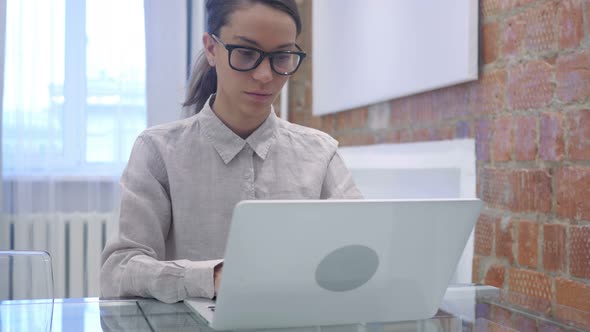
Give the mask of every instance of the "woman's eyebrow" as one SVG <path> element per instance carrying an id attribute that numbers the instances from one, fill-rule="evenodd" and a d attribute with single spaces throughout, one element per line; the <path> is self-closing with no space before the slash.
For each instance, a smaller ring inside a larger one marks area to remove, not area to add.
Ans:
<path id="1" fill-rule="evenodd" d="M 235 36 L 235 38 L 247 43 L 251 44 L 259 48 L 261 48 L 261 45 L 254 40 L 248 38 L 243 36 Z M 289 48 L 295 45 L 294 43 L 288 43 L 277 46 L 276 49 L 278 49 Z"/>

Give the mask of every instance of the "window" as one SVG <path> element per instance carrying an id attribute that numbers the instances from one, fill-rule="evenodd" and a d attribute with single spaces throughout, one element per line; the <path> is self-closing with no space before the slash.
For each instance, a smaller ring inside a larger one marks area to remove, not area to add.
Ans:
<path id="1" fill-rule="evenodd" d="M 2 128 L 3 176 L 72 175 L 118 175 L 126 163 L 135 138 L 146 125 L 145 84 L 145 42 L 143 0 L 46 0 L 42 1 L 8 0 L 7 6 L 5 71 Z"/>

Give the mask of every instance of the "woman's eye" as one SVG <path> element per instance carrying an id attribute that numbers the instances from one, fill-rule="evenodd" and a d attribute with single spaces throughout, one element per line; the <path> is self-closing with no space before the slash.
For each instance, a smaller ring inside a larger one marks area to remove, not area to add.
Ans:
<path id="1" fill-rule="evenodd" d="M 246 49 L 236 49 L 236 51 L 241 57 L 248 58 L 254 57 L 256 56 L 256 52 L 252 50 Z"/>
<path id="2" fill-rule="evenodd" d="M 290 54 L 279 54 L 274 56 L 274 60 L 276 64 L 279 64 L 284 65 L 289 63 L 292 59 L 292 55 Z"/>

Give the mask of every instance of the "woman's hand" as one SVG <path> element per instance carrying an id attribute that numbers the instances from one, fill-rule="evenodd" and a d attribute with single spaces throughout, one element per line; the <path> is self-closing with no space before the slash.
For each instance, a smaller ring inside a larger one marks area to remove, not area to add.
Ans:
<path id="1" fill-rule="evenodd" d="M 220 283 L 221 281 L 221 277 L 222 273 L 223 263 L 221 263 L 214 267 L 214 286 L 215 296 L 217 295 L 219 288 Z"/>

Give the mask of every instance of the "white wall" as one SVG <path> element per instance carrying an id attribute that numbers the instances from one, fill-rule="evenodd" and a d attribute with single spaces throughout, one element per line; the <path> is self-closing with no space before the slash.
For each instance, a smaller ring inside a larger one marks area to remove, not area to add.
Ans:
<path id="1" fill-rule="evenodd" d="M 3 100 L 4 67 L 5 47 L 5 40 L 6 18 L 6 0 L 0 0 L 0 139 L 2 136 L 2 128 Z M 2 202 L 2 144 L 0 144 L 0 203 Z M 2 211 L 2 203 L 0 205 L 0 211 Z"/>
<path id="2" fill-rule="evenodd" d="M 180 119 L 181 107 L 185 94 L 185 88 L 187 73 L 187 30 L 187 10 L 186 1 L 174 1 L 144 0 L 146 44 L 146 81 L 147 123 L 148 127 Z"/>

